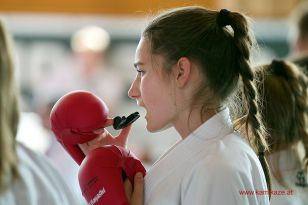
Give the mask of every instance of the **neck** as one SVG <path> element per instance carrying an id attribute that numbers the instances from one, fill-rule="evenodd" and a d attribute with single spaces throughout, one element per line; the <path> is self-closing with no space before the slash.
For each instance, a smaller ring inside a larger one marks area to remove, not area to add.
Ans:
<path id="1" fill-rule="evenodd" d="M 184 139 L 201 125 L 208 120 L 217 113 L 217 110 L 213 109 L 209 110 L 206 111 L 202 117 L 201 118 L 200 112 L 201 114 L 201 109 L 196 109 L 191 111 L 187 110 L 186 110 L 181 113 L 179 113 L 175 121 L 174 126 L 177 131 L 180 135 L 182 139 Z"/>

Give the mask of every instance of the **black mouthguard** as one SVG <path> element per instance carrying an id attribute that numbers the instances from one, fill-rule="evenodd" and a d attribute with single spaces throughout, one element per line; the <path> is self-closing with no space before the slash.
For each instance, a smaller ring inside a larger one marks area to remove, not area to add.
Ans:
<path id="1" fill-rule="evenodd" d="M 118 130 L 126 127 L 136 121 L 140 116 L 139 112 L 136 112 L 131 114 L 127 117 L 123 116 L 122 117 L 118 116 L 113 119 L 114 120 L 113 127 L 114 129 Z"/>

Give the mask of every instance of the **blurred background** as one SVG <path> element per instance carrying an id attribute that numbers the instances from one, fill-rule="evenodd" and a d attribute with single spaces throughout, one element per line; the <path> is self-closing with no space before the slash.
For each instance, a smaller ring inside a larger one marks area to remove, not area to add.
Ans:
<path id="1" fill-rule="evenodd" d="M 30 147 L 48 156 L 75 193 L 83 200 L 79 189 L 77 177 L 78 167 L 57 142 L 50 130 L 49 117 L 50 110 L 55 102 L 63 95 L 70 91 L 79 89 L 92 91 L 104 100 L 110 108 L 110 117 L 125 115 L 138 111 L 144 116 L 144 110 L 138 108 L 134 101 L 127 98 L 127 91 L 136 74 L 133 67 L 135 50 L 142 30 L 151 17 L 162 10 L 179 6 L 200 5 L 213 9 L 226 8 L 230 10 L 243 12 L 251 17 L 254 34 L 260 46 L 253 52 L 253 64 L 259 64 L 269 62 L 274 57 L 289 57 L 295 54 L 294 47 L 297 36 L 296 23 L 296 17 L 299 11 L 305 7 L 300 0 L 205 0 L 201 1 L 177 0 L 153 0 L 149 1 L 135 0 L 128 1 L 124 0 L 111 1 L 103 0 L 55 0 L 51 1 L 37 0 L 0 0 L 0 18 L 4 20 L 15 41 L 16 65 L 18 69 L 18 81 L 22 100 L 21 108 L 23 112 L 18 140 Z M 129 146 L 148 167 L 169 147 L 180 137 L 171 129 L 158 133 L 148 133 L 145 129 L 145 121 L 142 117 L 135 123 L 129 139 Z M 118 134 L 112 130 L 109 130 L 112 134 Z"/>

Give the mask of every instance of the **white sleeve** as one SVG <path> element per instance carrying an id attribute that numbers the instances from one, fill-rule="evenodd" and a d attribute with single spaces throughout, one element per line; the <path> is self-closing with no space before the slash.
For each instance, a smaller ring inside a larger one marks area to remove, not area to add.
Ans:
<path id="1" fill-rule="evenodd" d="M 181 187 L 181 204 L 184 205 L 198 204 L 199 205 L 217 205 L 221 204 L 236 205 L 243 204 L 256 205 L 261 204 L 259 199 L 255 194 L 247 195 L 241 195 L 239 191 L 247 191 L 251 189 L 254 189 L 253 185 L 252 178 L 246 171 L 239 170 L 235 167 L 230 166 L 224 162 L 216 161 L 211 161 L 210 163 L 202 162 L 199 163 L 194 167 L 191 170 L 183 180 Z M 266 201 L 266 196 L 265 200 L 264 204 L 268 204 Z"/>
<path id="2" fill-rule="evenodd" d="M 80 204 L 76 196 L 72 192 L 65 182 L 65 181 L 56 170 L 48 161 L 46 157 L 40 154 L 36 153 L 22 145 L 18 144 L 17 151 L 20 161 L 19 167 L 20 177 L 17 184 L 13 186 L 12 190 L 13 190 L 15 196 L 16 204 L 28 204 L 23 201 L 25 197 L 31 201 L 31 205 L 35 200 L 39 204 L 67 205 L 75 205 Z"/>

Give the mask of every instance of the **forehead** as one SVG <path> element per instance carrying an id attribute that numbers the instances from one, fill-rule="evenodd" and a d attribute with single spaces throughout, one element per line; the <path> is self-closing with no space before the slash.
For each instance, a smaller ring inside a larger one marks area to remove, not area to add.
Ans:
<path id="1" fill-rule="evenodd" d="M 160 67 L 160 68 L 164 67 L 165 59 L 163 55 L 157 54 L 153 54 L 151 51 L 151 45 L 150 41 L 146 38 L 141 38 L 137 47 L 135 55 L 135 63 L 137 63 L 149 65 L 149 64 L 153 67 Z"/>
<path id="2" fill-rule="evenodd" d="M 137 62 L 142 61 L 146 61 L 150 60 L 151 55 L 150 48 L 150 44 L 149 40 L 145 39 L 146 38 L 141 38 L 138 44 L 135 55 L 135 61 Z"/>

